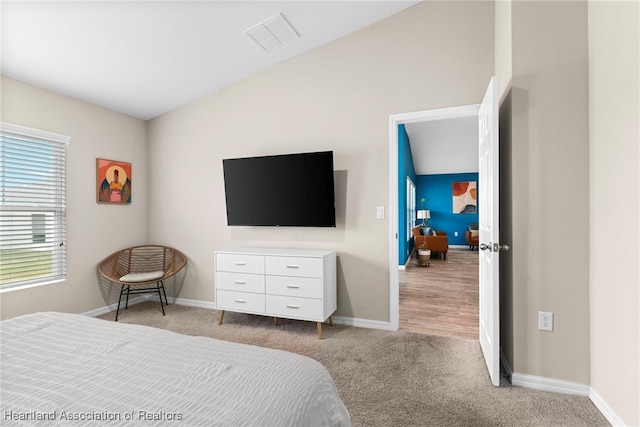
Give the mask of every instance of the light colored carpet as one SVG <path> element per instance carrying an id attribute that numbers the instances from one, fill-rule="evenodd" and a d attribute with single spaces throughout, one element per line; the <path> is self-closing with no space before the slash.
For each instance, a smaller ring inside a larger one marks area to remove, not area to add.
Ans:
<path id="1" fill-rule="evenodd" d="M 324 325 L 325 339 L 318 341 L 316 323 L 281 319 L 276 327 L 271 318 L 226 312 L 223 325 L 218 325 L 219 311 L 170 304 L 166 309 L 166 316 L 162 316 L 158 302 L 143 302 L 120 312 L 119 322 L 134 323 L 166 329 L 185 334 L 203 336 L 285 350 L 308 356 L 322 363 L 334 378 L 341 397 L 350 412 L 354 426 L 606 426 L 610 425 L 588 398 L 540 391 L 511 386 L 507 383 L 499 388 L 490 384 L 478 341 L 440 337 L 403 332 L 392 332 L 336 325 L 332 327 Z M 115 313 L 109 313 L 98 317 L 109 320 L 115 319 Z"/>

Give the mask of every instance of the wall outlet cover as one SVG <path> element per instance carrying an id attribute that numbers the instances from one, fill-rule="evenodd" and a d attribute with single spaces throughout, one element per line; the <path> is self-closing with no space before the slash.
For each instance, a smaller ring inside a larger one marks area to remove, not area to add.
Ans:
<path id="1" fill-rule="evenodd" d="M 538 329 L 544 331 L 553 331 L 553 313 L 551 312 L 547 312 L 539 311 L 538 314 Z"/>

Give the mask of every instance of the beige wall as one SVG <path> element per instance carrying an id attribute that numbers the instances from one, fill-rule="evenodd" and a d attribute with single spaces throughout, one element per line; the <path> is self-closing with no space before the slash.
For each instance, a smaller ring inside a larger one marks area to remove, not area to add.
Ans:
<path id="1" fill-rule="evenodd" d="M 513 352 L 512 369 L 517 373 L 558 379 L 589 385 L 590 348 L 589 343 L 589 182 L 587 2 L 527 2 L 515 1 L 511 4 L 512 34 L 511 143 L 512 189 L 512 306 L 513 317 L 512 334 Z M 554 331 L 546 332 L 537 330 L 538 311 L 554 312 Z"/>
<path id="2" fill-rule="evenodd" d="M 640 425 L 640 219 L 640 174 L 638 166 L 640 162 L 640 7 L 638 2 L 611 2 L 589 1 L 590 144 L 590 223 L 591 341 L 591 386 L 626 426 Z"/>
<path id="3" fill-rule="evenodd" d="M 493 29 L 494 11 L 492 2 L 424 2 L 367 28 L 269 69 L 230 87 L 150 122 L 150 178 L 152 183 L 150 234 L 159 241 L 180 247 L 191 257 L 190 276 L 181 297 L 213 301 L 213 250 L 237 246 L 258 246 L 330 248 L 338 251 L 338 315 L 385 322 L 389 321 L 389 225 L 387 220 L 376 220 L 376 206 L 389 208 L 388 123 L 390 114 L 479 103 L 493 71 Z M 333 149 L 336 174 L 338 226 L 334 229 L 227 227 L 221 164 L 223 158 L 309 151 Z"/>
<path id="4" fill-rule="evenodd" d="M 502 0 L 495 3 L 495 75 L 497 76 L 499 88 L 498 93 L 499 99 L 504 100 L 511 85 L 512 71 L 512 35 L 511 30 L 512 26 L 511 17 L 511 0 Z"/>
<path id="5" fill-rule="evenodd" d="M 0 295 L 1 318 L 8 318 L 27 313 L 49 310 L 80 313 L 101 307 L 105 304 L 98 286 L 96 271 L 97 262 L 116 250 L 134 243 L 145 243 L 148 237 L 145 219 L 148 213 L 148 200 L 146 126 L 145 122 L 93 105 L 37 88 L 2 76 L 1 111 L 2 121 L 71 136 L 71 141 L 67 153 L 67 228 L 68 272 L 67 281 L 34 288 L 5 292 Z M 131 162 L 133 175 L 133 200 L 130 206 L 97 205 L 96 200 L 96 161 L 98 157 Z"/>

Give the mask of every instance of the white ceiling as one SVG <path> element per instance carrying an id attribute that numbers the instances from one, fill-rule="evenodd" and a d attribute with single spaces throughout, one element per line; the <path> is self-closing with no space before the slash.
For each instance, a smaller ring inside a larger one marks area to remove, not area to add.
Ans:
<path id="1" fill-rule="evenodd" d="M 479 161 L 478 146 L 478 119 L 476 115 L 467 117 L 435 120 L 406 124 L 405 128 L 409 137 L 416 175 L 461 173 L 478 172 Z"/>
<path id="2" fill-rule="evenodd" d="M 150 119 L 209 94 L 269 67 L 376 22 L 415 4 L 420 1 L 296 1 L 288 2 L 266 1 L 136 1 L 46 1 L 34 2 L 1 0 L 1 71 L 3 75 L 142 119 Z M 242 32 L 274 16 L 279 12 L 301 37 L 267 53 Z"/>

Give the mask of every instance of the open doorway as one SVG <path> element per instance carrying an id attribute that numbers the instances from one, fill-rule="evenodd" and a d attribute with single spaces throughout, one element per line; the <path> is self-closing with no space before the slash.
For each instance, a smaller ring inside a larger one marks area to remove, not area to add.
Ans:
<path id="1" fill-rule="evenodd" d="M 420 123 L 444 121 L 455 119 L 472 119 L 477 121 L 478 117 L 479 105 L 464 106 L 399 114 L 390 116 L 390 207 L 389 211 L 390 231 L 390 323 L 392 330 L 400 329 L 400 266 L 403 256 L 400 248 L 405 244 L 399 239 L 403 239 L 407 232 L 400 224 L 400 219 L 405 214 L 399 209 L 400 204 L 399 183 L 401 178 L 399 171 L 400 169 L 398 127 L 402 125 L 409 126 Z M 459 249 L 464 251 L 464 244 L 461 244 Z M 403 224 L 408 223 L 405 218 Z M 464 236 L 451 236 L 460 238 Z M 466 258 L 464 262 L 470 262 Z M 476 287 L 479 282 L 475 281 Z M 401 179 L 403 183 L 405 178 Z"/>
<path id="2" fill-rule="evenodd" d="M 477 114 L 478 119 L 478 129 L 479 171 L 478 175 L 479 245 L 479 340 L 492 384 L 496 386 L 500 385 L 500 329 L 499 294 L 500 272 L 499 252 L 509 250 L 509 246 L 500 244 L 499 231 L 499 207 L 500 203 L 499 186 L 499 130 L 498 81 L 494 75 L 490 81 L 481 104 L 394 115 L 390 116 L 390 208 L 389 227 L 390 251 L 389 255 L 390 265 L 390 325 L 395 331 L 399 327 L 399 286 L 397 265 L 393 260 L 397 258 L 398 248 L 398 175 L 399 141 L 398 124 L 465 116 Z"/>

